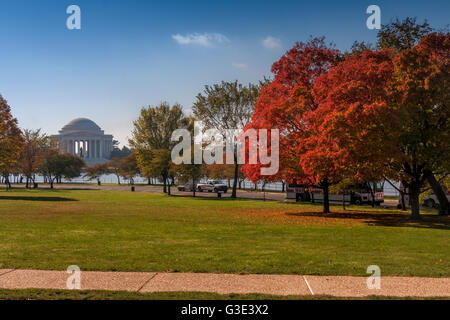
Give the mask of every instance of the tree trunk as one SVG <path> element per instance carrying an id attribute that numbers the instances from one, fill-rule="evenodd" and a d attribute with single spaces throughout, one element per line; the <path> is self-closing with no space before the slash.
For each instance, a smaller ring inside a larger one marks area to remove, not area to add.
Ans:
<path id="1" fill-rule="evenodd" d="M 174 183 L 174 179 L 172 176 L 172 179 L 169 175 L 168 180 L 168 194 L 170 197 L 171 193 L 171 185 L 175 184 Z"/>
<path id="2" fill-rule="evenodd" d="M 234 171 L 234 175 L 233 186 L 231 198 L 236 198 L 237 194 L 236 192 L 238 179 L 239 165 L 237 161 L 237 155 L 235 152 L 234 156 L 235 166 Z"/>
<path id="3" fill-rule="evenodd" d="M 329 198 L 329 184 L 327 180 L 326 180 L 322 183 L 323 187 L 323 195 L 324 193 L 323 202 L 323 213 L 330 213 Z"/>
<path id="4" fill-rule="evenodd" d="M 342 195 L 342 200 L 343 208 L 344 212 L 346 210 L 345 201 L 345 197 L 346 193 L 344 188 Z"/>
<path id="5" fill-rule="evenodd" d="M 8 189 L 11 189 L 11 184 L 9 178 L 10 177 L 5 177 L 5 181 L 4 181 L 6 185 L 7 190 Z"/>
<path id="6" fill-rule="evenodd" d="M 167 180 L 166 176 L 163 176 L 163 193 L 167 193 L 167 183 L 166 179 Z"/>
<path id="7" fill-rule="evenodd" d="M 118 185 L 120 185 L 121 184 L 120 177 L 117 173 L 116 176 L 118 180 Z"/>
<path id="8" fill-rule="evenodd" d="M 370 185 L 370 183 L 368 184 L 372 200 L 371 203 L 373 209 L 375 206 L 375 191 L 376 185 L 375 183 L 371 183 L 374 185 Z"/>
<path id="9" fill-rule="evenodd" d="M 192 176 L 192 185 L 193 197 L 196 197 L 196 176 Z"/>
<path id="10" fill-rule="evenodd" d="M 400 191 L 400 193 L 401 207 L 402 211 L 406 211 L 405 195 L 406 194 L 402 191 Z"/>
<path id="11" fill-rule="evenodd" d="M 442 188 L 438 181 L 436 179 L 434 175 L 431 171 L 427 170 L 424 174 L 439 202 L 439 215 L 449 215 L 450 213 L 450 204 L 445 193 Z"/>
<path id="12" fill-rule="evenodd" d="M 409 196 L 411 208 L 411 219 L 414 220 L 421 220 L 420 213 L 420 205 L 419 201 L 420 187 L 415 183 L 413 183 L 409 185 Z"/>

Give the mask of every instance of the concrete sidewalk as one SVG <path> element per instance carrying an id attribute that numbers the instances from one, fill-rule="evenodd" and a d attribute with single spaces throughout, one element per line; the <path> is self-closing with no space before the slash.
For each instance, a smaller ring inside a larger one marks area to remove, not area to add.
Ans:
<path id="1" fill-rule="evenodd" d="M 81 290 L 121 290 L 147 293 L 156 292 L 209 292 L 223 294 L 235 293 L 240 294 L 255 293 L 277 295 L 329 295 L 339 297 L 361 297 L 372 295 L 406 297 L 450 297 L 450 278 L 391 277 L 381 277 L 381 289 L 368 289 L 366 283 L 367 277 L 337 276 L 267 275 L 247 275 L 200 273 L 166 273 L 144 272 L 111 272 L 81 271 Z M 22 289 L 29 288 L 52 289 L 67 289 L 66 281 L 70 275 L 64 271 L 0 269 L 0 289 Z"/>

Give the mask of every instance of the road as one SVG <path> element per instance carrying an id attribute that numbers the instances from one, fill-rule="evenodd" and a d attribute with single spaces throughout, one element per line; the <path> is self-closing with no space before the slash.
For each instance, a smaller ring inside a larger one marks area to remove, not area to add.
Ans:
<path id="1" fill-rule="evenodd" d="M 295 202 L 292 200 L 286 200 L 286 194 L 278 192 L 267 192 L 244 190 L 237 190 L 237 197 L 241 199 L 261 200 L 272 201 Z M 91 184 L 81 185 L 83 184 L 55 184 L 55 188 L 62 189 L 85 189 L 102 190 L 125 191 L 131 191 L 131 185 L 105 185 L 99 186 Z M 135 185 L 135 192 L 162 193 L 163 191 L 162 186 L 140 185 Z M 184 192 L 178 191 L 176 187 L 171 187 L 171 194 L 181 196 L 192 197 L 192 192 Z M 217 193 L 209 192 L 196 192 L 196 197 L 218 198 Z M 397 204 L 397 200 L 386 199 L 382 205 L 384 207 L 395 207 Z M 221 198 L 231 198 L 231 189 L 226 193 L 222 193 Z M 44 187 L 49 188 L 46 184 Z"/>

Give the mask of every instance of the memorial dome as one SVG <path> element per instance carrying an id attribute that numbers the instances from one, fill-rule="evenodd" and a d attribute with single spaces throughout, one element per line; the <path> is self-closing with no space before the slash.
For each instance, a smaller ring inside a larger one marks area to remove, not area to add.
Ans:
<path id="1" fill-rule="evenodd" d="M 101 133 L 102 131 L 100 127 L 93 121 L 89 119 L 85 118 L 77 118 L 73 120 L 72 120 L 61 129 L 60 133 L 75 132 L 79 132 L 81 131 L 95 133 Z"/>

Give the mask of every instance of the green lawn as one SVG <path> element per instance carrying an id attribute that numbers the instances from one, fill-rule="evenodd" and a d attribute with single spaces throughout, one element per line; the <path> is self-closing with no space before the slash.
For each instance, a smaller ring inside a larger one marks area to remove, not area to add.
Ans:
<path id="1" fill-rule="evenodd" d="M 160 194 L 94 190 L 21 190 L 0 191 L 0 268 L 28 268 L 64 270 L 70 265 L 78 265 L 83 270 L 151 271 L 297 274 L 336 275 L 366 275 L 367 265 L 380 265 L 382 275 L 401 275 L 443 277 L 450 277 L 449 217 L 438 217 L 434 211 L 427 211 L 421 223 L 410 222 L 407 215 L 398 210 L 363 207 L 351 207 L 344 213 L 341 207 L 331 207 L 335 213 L 323 217 L 320 205 L 255 201 L 251 200 L 203 199 L 177 196 L 171 197 Z"/>

